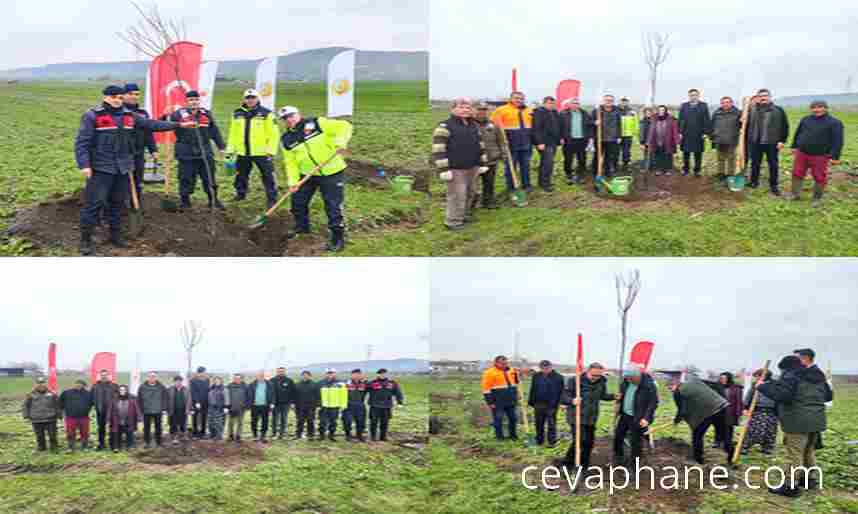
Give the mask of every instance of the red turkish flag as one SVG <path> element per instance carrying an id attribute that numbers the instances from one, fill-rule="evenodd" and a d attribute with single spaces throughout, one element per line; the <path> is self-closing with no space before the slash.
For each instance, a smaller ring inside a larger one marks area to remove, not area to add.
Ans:
<path id="1" fill-rule="evenodd" d="M 201 44 L 183 41 L 173 44 L 161 55 L 154 59 L 150 66 L 147 81 L 147 103 L 151 116 L 156 119 L 166 114 L 172 114 L 177 108 L 184 107 L 186 103 L 185 93 L 199 88 L 200 69 L 203 56 L 203 48 Z M 173 132 L 161 132 L 155 134 L 156 141 L 161 144 L 175 142 L 175 136 Z"/>
<path id="2" fill-rule="evenodd" d="M 95 355 L 91 364 L 91 384 L 97 382 L 99 378 L 99 372 L 106 369 L 112 382 L 116 382 L 117 378 L 116 376 L 117 358 L 115 353 L 102 352 Z"/>
<path id="3" fill-rule="evenodd" d="M 584 366 L 583 357 L 583 341 L 582 334 L 578 334 L 577 359 L 576 363 L 577 371 L 578 376 L 583 373 Z"/>
<path id="4" fill-rule="evenodd" d="M 581 87 L 581 82 L 577 80 L 570 80 L 561 81 L 558 85 L 556 91 L 556 101 L 558 110 L 565 110 L 569 107 L 562 105 L 567 100 L 575 98 L 580 99 Z"/>
<path id="5" fill-rule="evenodd" d="M 54 393 L 58 393 L 57 366 L 56 357 L 57 359 L 57 347 L 56 343 L 49 343 L 48 362 L 48 368 L 49 372 L 48 381 L 48 389 Z"/>

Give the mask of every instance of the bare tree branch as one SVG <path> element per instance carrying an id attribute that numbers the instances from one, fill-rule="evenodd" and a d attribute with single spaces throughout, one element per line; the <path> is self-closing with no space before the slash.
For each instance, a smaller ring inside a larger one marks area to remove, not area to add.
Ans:
<path id="1" fill-rule="evenodd" d="M 180 339 L 185 352 L 187 365 L 187 377 L 191 376 L 193 353 L 196 348 L 202 343 L 204 332 L 201 321 L 186 321 L 180 330 Z"/>
<path id="2" fill-rule="evenodd" d="M 670 55 L 672 48 L 670 44 L 670 34 L 664 33 L 651 32 L 642 34 L 642 46 L 644 58 L 650 72 L 650 96 L 649 101 L 650 105 L 655 105 L 657 80 L 660 67 L 665 63 Z"/>
<path id="3" fill-rule="evenodd" d="M 618 314 L 621 321 L 621 344 L 618 363 L 618 369 L 621 375 L 624 363 L 627 344 L 628 315 L 638 296 L 640 291 L 641 285 L 640 271 L 636 269 L 626 278 L 621 274 L 615 275 L 615 282 L 617 293 Z"/>

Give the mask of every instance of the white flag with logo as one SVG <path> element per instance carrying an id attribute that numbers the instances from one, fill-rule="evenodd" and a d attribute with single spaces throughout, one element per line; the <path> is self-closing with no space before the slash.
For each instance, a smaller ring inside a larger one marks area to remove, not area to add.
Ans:
<path id="1" fill-rule="evenodd" d="M 201 64 L 200 68 L 199 89 L 198 91 L 201 98 L 201 106 L 208 110 L 212 110 L 213 102 L 213 96 L 215 88 L 217 74 L 219 63 L 215 61 L 209 61 Z"/>
<path id="2" fill-rule="evenodd" d="M 136 395 L 141 384 L 142 383 L 141 378 L 140 361 L 140 357 L 138 353 L 135 359 L 135 363 L 133 368 L 130 374 L 130 378 L 129 387 L 130 387 L 129 394 Z"/>
<path id="3" fill-rule="evenodd" d="M 262 61 L 257 68 L 256 88 L 260 95 L 260 101 L 261 105 L 270 110 L 274 111 L 276 108 L 276 93 L 278 69 L 278 57 L 272 57 Z"/>
<path id="4" fill-rule="evenodd" d="M 354 107 L 355 71 L 356 50 L 349 50 L 336 55 L 331 61 L 328 68 L 328 117 L 349 116 L 353 115 Z"/>

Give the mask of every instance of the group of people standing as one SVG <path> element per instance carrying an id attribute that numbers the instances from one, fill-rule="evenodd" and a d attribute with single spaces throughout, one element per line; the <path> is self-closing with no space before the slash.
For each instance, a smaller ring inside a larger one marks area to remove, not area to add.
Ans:
<path id="1" fill-rule="evenodd" d="M 683 176 L 702 177 L 707 138 L 717 153 L 718 179 L 724 181 L 737 173 L 737 151 L 743 143 L 750 166 L 749 186 L 759 188 L 764 157 L 768 165 L 770 193 L 780 197 L 780 153 L 788 143 L 791 123 L 784 109 L 773 103 L 769 89 L 761 89 L 751 98 L 742 140 L 744 114 L 729 95 L 721 98 L 714 112 L 701 98 L 699 89 L 691 89 L 675 117 L 668 106 L 646 107 L 639 113 L 633 109 L 629 98 L 622 97 L 617 105 L 614 95 L 604 95 L 599 106 L 589 112 L 583 109 L 579 98 L 566 99 L 559 107 L 555 98 L 548 95 L 536 109 L 527 107 L 524 93 L 513 91 L 508 102 L 494 109 L 486 102 L 474 105 L 469 98 L 457 98 L 452 104 L 450 117 L 438 125 L 433 134 L 432 162 L 448 185 L 446 226 L 452 230 L 462 230 L 471 217 L 471 210 L 479 203 L 486 209 L 497 208 L 495 193 L 496 172 L 501 162 L 505 162 L 505 182 L 507 194 L 517 189 L 513 173 L 518 169 L 521 189 L 533 191 L 530 174 L 534 151 L 538 152 L 538 185 L 546 194 L 554 191 L 553 179 L 556 154 L 562 149 L 564 174 L 569 185 L 582 183 L 587 173 L 588 149 L 594 148 L 589 171 L 595 178 L 601 166 L 606 179 L 628 169 L 632 159 L 632 148 L 637 137 L 644 159 L 642 167 L 656 175 L 671 176 L 674 172 L 676 155 L 681 152 L 681 172 Z M 789 200 L 800 199 L 803 181 L 809 169 L 815 182 L 814 205 L 820 204 L 828 179 L 828 165 L 839 163 L 844 143 L 843 123 L 830 115 L 826 101 L 816 100 L 809 105 L 812 113 L 801 120 L 791 143 L 794 162 Z M 480 203 L 475 179 L 481 177 Z"/>
<path id="2" fill-rule="evenodd" d="M 404 405 L 404 397 L 399 383 L 387 377 L 387 369 L 380 369 L 372 382 L 365 379 L 360 369 L 353 370 L 349 381 L 338 381 L 335 370 L 329 368 L 321 381 L 314 381 L 310 371 L 303 371 L 297 383 L 287 376 L 285 367 L 278 368 L 274 377 L 267 379 L 262 371 L 249 384 L 237 372 L 226 385 L 220 376 L 209 376 L 204 367 L 200 367 L 186 386 L 181 376 L 176 376 L 169 387 L 159 381 L 157 373 L 150 372 L 134 396 L 127 386 L 116 384 L 105 369 L 100 372 L 98 381 L 89 389 L 85 380 L 77 380 L 74 386 L 58 395 L 48 389 L 45 377 L 39 377 L 32 392 L 28 394 L 23 407 L 24 418 L 31 422 L 36 436 L 38 451 L 58 450 L 57 421 L 64 420 L 69 452 L 89 449 L 91 413 L 95 410 L 98 438 L 97 452 L 109 448 L 115 452 L 135 448 L 138 428 L 142 422 L 145 448 L 163 445 L 163 422 L 166 415 L 170 439 L 175 444 L 184 439 L 223 441 L 225 433 L 229 441 L 241 442 L 246 416 L 250 412 L 250 428 L 255 441 L 265 443 L 271 426 L 271 438 L 286 439 L 290 407 L 296 412 L 295 439 L 314 438 L 317 412 L 319 421 L 318 437 L 334 441 L 340 417 L 347 441 L 365 441 L 367 411 L 371 441 L 386 441 L 394 404 Z"/>
<path id="3" fill-rule="evenodd" d="M 245 91 L 241 104 L 232 114 L 228 137 L 225 141 L 212 112 L 201 106 L 201 95 L 196 91 L 186 91 L 186 106 L 153 119 L 147 111 L 139 106 L 140 90 L 136 83 L 123 86 L 113 85 L 104 88 L 102 104 L 84 113 L 75 143 L 76 162 L 87 181 L 80 222 L 81 236 L 80 250 L 83 255 L 93 255 L 95 251 L 94 232 L 104 217 L 108 224 L 111 245 L 121 248 L 129 247 L 121 226 L 121 210 L 134 206 L 128 204 L 132 186 L 140 206 L 143 200 L 143 184 L 146 150 L 157 163 L 159 156 L 153 132 L 175 132 L 175 158 L 178 163 L 180 210 L 192 208 L 191 198 L 199 178 L 207 195 L 209 209 L 225 209 L 218 196 L 214 146 L 218 151 L 222 162 L 234 163 L 234 202 L 244 202 L 249 190 L 249 177 L 254 166 L 259 169 L 269 209 L 280 199 L 275 176 L 274 159 L 282 150 L 296 227 L 290 238 L 310 232 L 309 205 L 317 190 L 322 192 L 331 237 L 326 249 L 333 252 L 341 251 L 345 246 L 343 217 L 345 161 L 353 131 L 352 125 L 347 121 L 323 118 L 304 118 L 296 107 L 287 106 L 275 113 L 261 105 L 259 93 L 252 89 Z"/>
<path id="4" fill-rule="evenodd" d="M 803 487 L 819 487 L 818 477 L 809 472 L 804 477 L 799 469 L 816 466 L 815 450 L 821 446 L 821 433 L 826 430 L 826 403 L 832 401 L 833 393 L 825 375 L 814 362 L 816 352 L 805 347 L 784 358 L 779 363 L 780 375 L 776 380 L 770 371 L 761 369 L 754 373 L 754 383 L 745 390 L 735 383 L 732 373 L 723 372 L 715 382 L 693 377 L 681 379 L 681 373 L 672 374 L 667 386 L 677 407 L 674 424 L 686 421 L 691 431 L 693 461 L 705 464 L 704 437 L 711 427 L 715 433 L 713 448 L 723 449 L 731 466 L 735 443 L 735 429 L 743 416 L 750 416 L 740 452 L 745 455 L 758 444 L 763 454 L 771 455 L 775 448 L 779 425 L 783 432 L 788 476 L 797 478 L 770 492 L 787 496 L 799 496 Z M 614 407 L 613 465 L 630 466 L 642 457 L 643 442 L 650 436 L 659 404 L 659 391 L 655 377 L 632 364 L 623 370 L 618 393 L 609 393 L 604 365 L 591 363 L 580 376 L 580 398 L 577 394 L 577 374 L 565 379 L 548 360 L 542 360 L 531 381 L 526 405 L 534 410 L 536 444 L 552 447 L 557 443 L 557 415 L 560 408 L 565 408 L 572 441 L 560 465 L 575 467 L 576 433 L 580 429 L 582 470 L 589 472 L 601 402 L 612 402 Z M 522 373 L 511 367 L 506 356 L 497 356 L 492 367 L 483 372 L 481 383 L 484 400 L 492 413 L 495 438 L 518 440 L 518 404 L 521 397 Z M 579 405 L 580 423 L 574 412 Z"/>

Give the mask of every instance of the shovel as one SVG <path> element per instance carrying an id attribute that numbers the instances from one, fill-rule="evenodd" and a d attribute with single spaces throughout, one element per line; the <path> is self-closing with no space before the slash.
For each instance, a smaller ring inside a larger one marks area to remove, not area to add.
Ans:
<path id="1" fill-rule="evenodd" d="M 526 403 L 525 403 L 523 394 L 519 394 L 520 405 L 522 414 L 522 419 L 524 432 L 523 436 L 524 447 L 531 447 L 536 446 L 536 442 L 533 435 L 530 432 L 530 427 L 528 418 L 527 407 Z"/>
<path id="2" fill-rule="evenodd" d="M 133 238 L 141 235 L 144 229 L 143 218 L 143 214 L 141 209 L 138 195 L 133 173 L 128 173 L 132 202 L 132 209 L 129 210 L 129 232 Z"/>
<path id="3" fill-rule="evenodd" d="M 503 138 L 507 162 L 510 168 L 510 173 L 512 177 L 514 189 L 512 193 L 512 200 L 516 207 L 527 207 L 527 197 L 526 192 L 521 187 L 521 182 L 518 173 L 518 169 L 513 159 L 508 140 L 506 138 L 505 130 L 501 128 L 499 130 Z"/>
<path id="4" fill-rule="evenodd" d="M 598 157 L 598 161 L 597 176 L 595 177 L 594 184 L 596 191 L 600 193 L 604 191 L 606 187 L 603 175 L 604 173 L 604 158 L 605 158 L 603 146 L 602 135 L 603 130 L 602 125 L 603 119 L 601 106 L 596 105 L 598 122 L 597 127 L 597 133 L 596 150 Z"/>
<path id="5" fill-rule="evenodd" d="M 265 226 L 268 222 L 273 214 L 284 204 L 286 200 L 292 196 L 292 187 L 291 189 L 273 206 L 265 213 L 257 217 L 251 225 L 249 226 L 250 230 L 257 230 Z M 314 176 L 324 167 L 333 160 L 336 155 L 316 167 L 301 180 L 297 183 L 296 188 L 299 189 Z"/>

